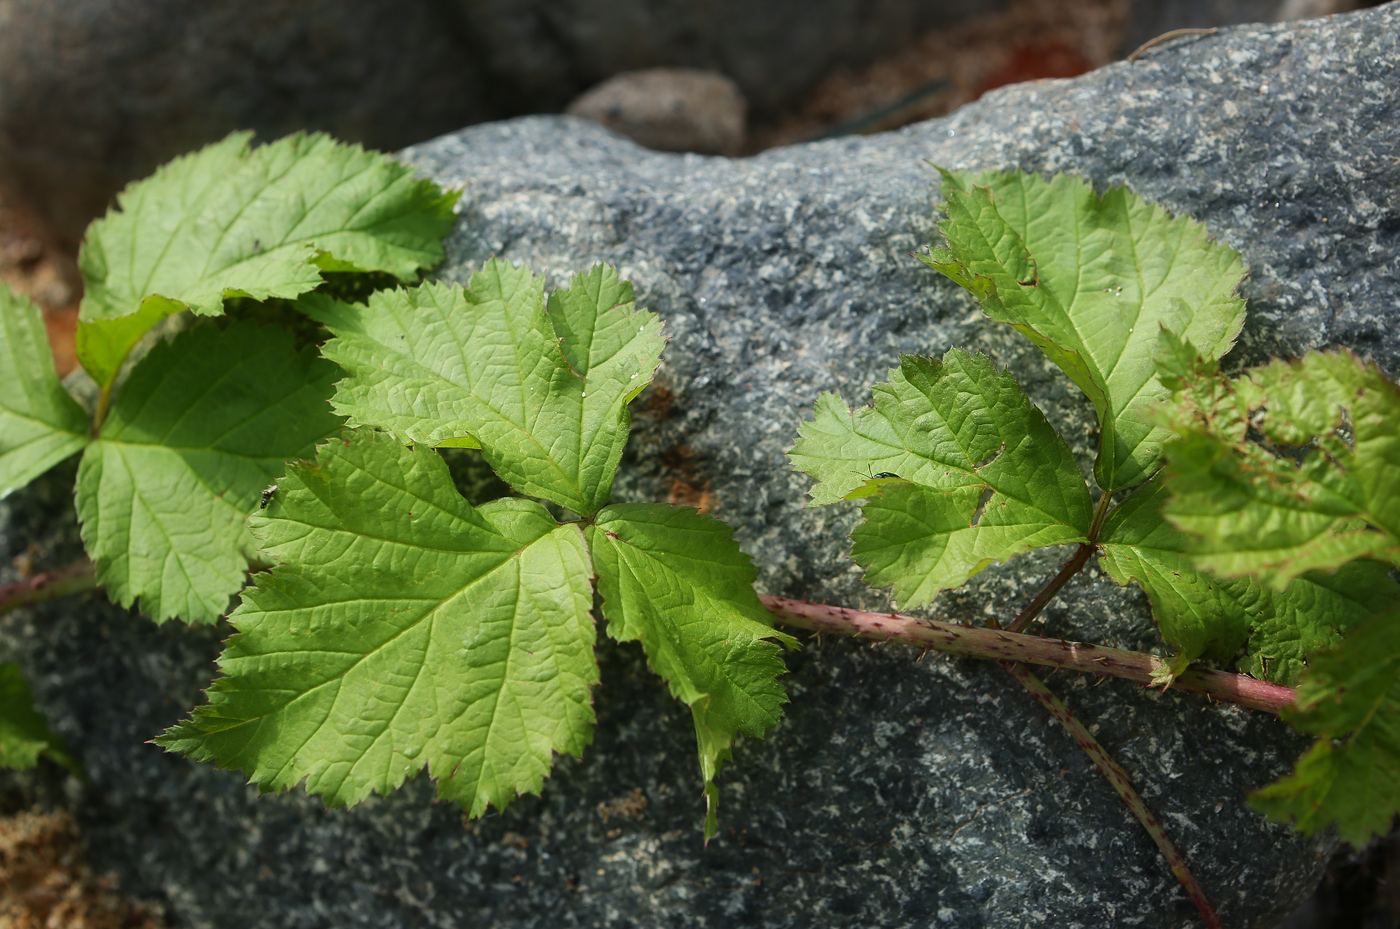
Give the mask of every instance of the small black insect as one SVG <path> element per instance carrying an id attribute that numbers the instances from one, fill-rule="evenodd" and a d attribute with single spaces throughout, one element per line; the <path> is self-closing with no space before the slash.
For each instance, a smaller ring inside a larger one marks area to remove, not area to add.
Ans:
<path id="1" fill-rule="evenodd" d="M 278 488 L 277 484 L 273 484 L 261 492 L 261 498 L 260 509 L 265 509 L 274 495 Z"/>
<path id="2" fill-rule="evenodd" d="M 892 472 L 881 472 L 873 474 L 868 471 L 857 471 L 851 472 L 860 476 L 865 477 L 869 480 L 886 479 L 897 479 L 901 476 Z"/>

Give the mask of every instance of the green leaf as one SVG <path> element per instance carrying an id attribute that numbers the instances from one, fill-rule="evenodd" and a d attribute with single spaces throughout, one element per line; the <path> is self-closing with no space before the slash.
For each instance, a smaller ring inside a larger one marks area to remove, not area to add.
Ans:
<path id="1" fill-rule="evenodd" d="M 81 778 L 81 768 L 68 751 L 63 739 L 49 727 L 43 716 L 33 705 L 32 693 L 18 666 L 10 662 L 0 663 L 0 768 L 27 769 L 37 766 L 39 755 L 47 756 Z"/>
<path id="2" fill-rule="evenodd" d="M 1162 518 L 1161 509 L 1166 496 L 1161 478 L 1155 476 L 1111 512 L 1100 535 L 1100 564 L 1109 576 L 1121 586 L 1135 581 L 1147 595 L 1164 640 L 1179 652 L 1160 684 L 1167 684 L 1201 656 L 1228 663 L 1247 639 L 1252 625 L 1263 617 L 1262 590 L 1249 580 L 1222 580 L 1197 570 L 1185 553 L 1188 539 Z"/>
<path id="3" fill-rule="evenodd" d="M 687 508 L 653 504 L 624 504 L 605 507 L 587 533 L 609 633 L 617 641 L 640 640 L 652 668 L 666 680 L 674 696 L 691 707 L 707 804 L 706 841 L 716 832 L 718 791 L 714 782 L 738 732 L 759 738 L 780 720 L 786 691 L 775 679 L 786 670 L 771 639 L 795 646 L 795 640 L 771 628 L 769 615 L 753 591 L 755 571 L 724 523 Z"/>
<path id="4" fill-rule="evenodd" d="M 1308 570 L 1331 569 L 1361 556 L 1400 564 L 1400 493 L 1396 492 L 1395 475 L 1400 472 L 1400 389 L 1375 366 L 1345 352 L 1311 352 L 1300 360 L 1273 362 L 1227 381 L 1209 366 L 1199 366 L 1182 377 L 1175 407 L 1167 413 L 1180 439 L 1169 447 L 1171 501 L 1165 511 L 1172 522 L 1195 537 L 1190 551 L 1198 565 L 1222 575 L 1256 574 L 1276 588 Z M 1259 429 L 1268 446 L 1249 440 L 1244 423 Z"/>
<path id="5" fill-rule="evenodd" d="M 1167 684 L 1201 656 L 1228 663 L 1248 638 L 1249 650 L 1241 669 L 1257 677 L 1283 684 L 1293 684 L 1311 656 L 1335 645 L 1346 631 L 1380 610 L 1400 602 L 1400 588 L 1386 577 L 1386 568 L 1374 562 L 1357 562 L 1334 574 L 1314 571 L 1297 578 L 1282 592 L 1268 588 L 1251 578 L 1222 579 L 1196 569 L 1187 554 L 1190 538 L 1163 518 L 1161 510 L 1167 494 L 1160 475 L 1141 487 L 1108 516 L 1101 535 L 1101 565 L 1113 580 L 1122 585 L 1135 581 L 1145 591 L 1164 639 L 1179 651 L 1168 672 L 1158 683 Z"/>
<path id="6" fill-rule="evenodd" d="M 814 505 L 865 497 L 864 521 L 853 534 L 852 558 L 867 569 L 866 581 L 876 587 L 895 586 L 895 597 L 904 608 L 925 605 L 939 590 L 957 587 L 988 564 L 1037 547 L 1086 541 L 1092 517 L 1092 501 L 1071 451 L 1007 372 L 998 372 L 990 359 L 954 349 L 939 360 L 905 355 L 887 383 L 874 387 L 874 405 L 851 412 L 837 395 L 825 394 L 817 401 L 815 421 L 802 423 L 799 440 L 788 455 L 796 468 L 819 480 L 811 492 Z M 870 479 L 874 472 L 897 474 L 901 479 Z"/>
<path id="7" fill-rule="evenodd" d="M 1371 836 L 1387 834 L 1400 807 L 1400 608 L 1377 616 L 1349 635 L 1339 647 L 1313 659 L 1298 689 L 1296 701 L 1283 715 L 1295 727 L 1321 737 L 1301 759 L 1293 773 L 1250 795 L 1250 806 L 1276 820 L 1294 823 L 1298 829 L 1310 835 L 1335 822 L 1342 838 L 1361 848 Z"/>
<path id="8" fill-rule="evenodd" d="M 142 302 L 154 294 L 204 315 L 220 315 L 226 295 L 293 298 L 320 285 L 322 269 L 386 271 L 405 281 L 444 258 L 440 240 L 452 229 L 455 194 L 445 194 L 430 181 L 415 179 L 411 168 L 358 146 L 339 143 L 322 134 L 297 134 L 250 150 L 251 133 L 234 133 L 224 140 L 173 161 L 118 195 L 118 207 L 90 226 L 80 256 L 86 289 L 81 312 L 86 343 L 104 346 L 79 357 L 101 385 L 111 383 L 97 373 L 109 373 L 157 318 Z M 97 334 L 86 321 L 134 315 L 138 316 Z"/>
<path id="9" fill-rule="evenodd" d="M 479 445 L 493 469 L 519 492 L 552 501 L 587 516 L 607 502 L 630 424 L 627 405 L 653 377 L 664 344 L 657 316 L 634 308 L 631 284 L 619 281 L 614 269 L 600 265 L 573 278 L 571 288 L 552 293 L 546 313 L 542 283 L 526 268 L 491 259 L 472 277 L 469 289 L 436 284 L 372 295 L 368 306 L 340 303 L 314 294 L 304 302 L 308 313 L 329 327 L 337 337 L 325 346 L 325 355 L 342 366 L 349 376 L 337 385 L 335 407 L 355 424 L 382 428 L 408 441 L 433 445 Z"/>
<path id="10" fill-rule="evenodd" d="M 580 755 L 592 736 L 591 686 L 597 682 L 589 566 L 582 533 L 576 524 L 557 526 L 540 504 L 514 497 L 474 509 L 455 491 L 447 467 L 434 450 L 406 448 L 382 434 L 360 431 L 320 447 L 317 463 L 291 466 L 266 514 L 250 521 L 263 550 L 279 564 L 260 576 L 230 619 L 240 632 L 228 641 L 207 704 L 156 740 L 161 746 L 243 771 L 264 790 L 286 790 L 301 782 L 331 805 L 354 804 L 374 792 L 389 793 L 426 765 L 442 798 L 459 802 L 475 817 L 521 793 L 539 791 L 556 750 Z"/>
<path id="11" fill-rule="evenodd" d="M 25 485 L 57 463 L 85 447 L 90 424 L 84 411 L 62 386 L 56 374 L 40 310 L 25 297 L 12 293 L 8 286 L 0 282 L 0 363 L 5 367 L 0 372 L 0 498 Z"/>
<path id="12" fill-rule="evenodd" d="M 142 609 L 159 621 L 178 615 L 189 622 L 214 622 L 226 611 L 229 599 L 241 587 L 255 548 L 243 522 L 258 503 L 260 492 L 280 477 L 285 461 L 310 453 L 314 443 L 339 428 L 327 405 L 335 369 L 309 349 L 297 353 L 285 331 L 239 323 L 224 330 L 208 324 L 182 333 L 172 342 L 158 344 L 133 370 L 95 442 L 89 446 L 78 472 L 77 504 L 85 546 L 109 595 L 127 607 L 139 596 Z"/>
<path id="13" fill-rule="evenodd" d="M 1169 394 L 1154 371 L 1153 356 L 1160 328 L 1189 339 L 1212 359 L 1230 350 L 1244 320 L 1244 301 L 1234 293 L 1245 271 L 1236 251 L 1209 241 L 1203 226 L 1188 218 L 1176 218 L 1124 188 L 1111 188 L 1100 198 L 1085 181 L 1062 175 L 1048 181 L 1025 173 L 944 174 L 946 220 L 940 226 L 950 245 L 921 259 L 972 292 L 992 319 L 1012 325 L 1043 350 L 1093 400 L 1102 429 L 1095 477 L 1105 491 L 1116 491 L 1143 481 L 1155 471 L 1168 431 L 1152 422 L 1148 410 Z"/>
<path id="14" fill-rule="evenodd" d="M 143 300 L 138 311 L 129 315 L 78 322 L 75 338 L 77 360 L 100 387 L 110 391 L 123 365 L 136 343 L 159 322 L 186 309 L 185 304 L 157 295 L 153 295 Z"/>
<path id="15" fill-rule="evenodd" d="M 1313 656 L 1338 646 L 1345 635 L 1370 617 L 1400 604 L 1400 586 L 1390 579 L 1388 566 L 1368 559 L 1359 559 L 1332 571 L 1311 571 L 1294 579 L 1282 594 L 1260 584 L 1263 599 L 1269 608 L 1263 617 L 1255 621 L 1246 658 L 1241 662 L 1240 669 L 1258 678 L 1289 685 L 1295 685 Z"/>

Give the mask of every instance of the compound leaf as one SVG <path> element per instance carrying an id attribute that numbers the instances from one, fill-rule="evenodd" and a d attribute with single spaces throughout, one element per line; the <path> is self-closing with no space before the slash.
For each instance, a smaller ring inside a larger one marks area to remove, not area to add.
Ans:
<path id="1" fill-rule="evenodd" d="M 199 326 L 155 347 L 134 368 L 95 441 L 86 449 L 77 480 L 77 504 L 86 549 L 96 564 L 99 582 L 125 607 L 140 597 L 142 610 L 160 621 L 177 615 L 191 622 L 215 622 L 243 583 L 255 547 L 243 523 L 263 490 L 281 475 L 285 461 L 310 453 L 314 443 L 339 428 L 327 405 L 336 371 L 310 349 L 297 353 L 285 331 L 240 322 L 223 330 L 211 325 Z"/>
<path id="2" fill-rule="evenodd" d="M 328 326 L 336 336 L 323 351 L 349 373 L 337 386 L 335 407 L 354 423 L 386 429 L 403 439 L 429 445 L 479 445 L 494 470 L 520 493 L 547 499 L 587 516 L 606 503 L 631 423 L 627 405 L 653 377 L 664 343 L 658 318 L 634 307 L 631 285 L 618 279 L 615 269 L 600 265 L 573 278 L 570 288 L 552 293 L 546 312 L 542 283 L 526 268 L 491 259 L 464 288 L 435 284 L 372 295 L 368 306 L 341 303 L 315 295 L 303 301 L 308 313 Z"/>
<path id="3" fill-rule="evenodd" d="M 793 645 L 793 639 L 770 628 L 768 615 L 753 590 L 755 574 L 752 564 L 731 538 L 732 530 L 721 522 L 688 508 L 654 504 L 622 504 L 605 507 L 587 532 L 608 632 L 617 641 L 640 640 L 652 668 L 668 682 L 673 696 L 691 706 L 707 803 L 706 841 L 717 829 L 717 775 L 739 731 L 758 738 L 779 721 L 786 691 L 775 679 L 786 669 L 771 638 Z"/>
<path id="4" fill-rule="evenodd" d="M 264 552 L 279 564 L 260 576 L 230 619 L 239 631 L 227 644 L 207 705 L 157 739 L 164 747 L 243 771 L 265 790 L 287 790 L 302 781 L 330 805 L 354 804 L 373 792 L 388 793 L 426 766 L 442 797 L 458 802 L 474 816 L 509 803 L 519 792 L 538 792 L 557 750 L 581 755 L 595 723 L 589 689 L 597 682 L 589 563 L 578 525 L 556 525 L 539 503 L 511 497 L 475 509 L 457 493 L 443 459 L 433 449 L 407 449 L 388 436 L 362 430 L 321 446 L 316 463 L 291 466 L 267 512 L 250 520 Z"/>
<path id="5" fill-rule="evenodd" d="M 80 777 L 82 773 L 75 759 L 70 755 L 62 738 L 51 729 L 41 713 L 34 707 L 31 690 L 18 666 L 10 662 L 0 663 L 0 768 L 27 769 L 37 766 L 39 755 L 45 755 Z"/>
<path id="6" fill-rule="evenodd" d="M 1176 218 L 1124 188 L 1111 188 L 1100 198 L 1085 181 L 1062 174 L 1049 181 L 1025 173 L 944 174 L 945 220 L 940 227 L 950 245 L 921 259 L 972 292 L 992 319 L 1012 325 L 1043 350 L 1093 400 L 1101 426 L 1096 478 L 1105 491 L 1116 491 L 1143 481 L 1155 471 L 1168 431 L 1152 422 L 1147 410 L 1169 394 L 1154 371 L 1153 356 L 1160 327 L 1187 338 L 1213 359 L 1230 350 L 1244 320 L 1244 301 L 1234 293 L 1245 271 L 1236 251 L 1209 241 L 1203 226 L 1188 218 Z"/>
<path id="7" fill-rule="evenodd" d="M 1276 820 L 1294 823 L 1299 830 L 1311 835 L 1335 821 L 1342 838 L 1361 848 L 1371 836 L 1387 834 L 1400 807 L 1400 609 L 1393 609 L 1370 620 L 1348 636 L 1338 648 L 1314 657 L 1298 688 L 1296 702 L 1283 713 L 1293 726 L 1321 737 L 1299 761 L 1293 773 L 1250 795 L 1250 805 Z"/>
<path id="8" fill-rule="evenodd" d="M 6 284 L 0 283 L 0 364 L 5 367 L 0 373 L 0 498 L 25 485 L 63 459 L 83 449 L 87 443 L 90 424 L 87 415 L 62 386 L 55 370 L 40 310 L 26 298 L 11 291 Z"/>
<path id="9" fill-rule="evenodd" d="M 1138 489 L 1109 515 L 1101 535 L 1101 567 L 1119 584 L 1137 583 L 1147 595 L 1164 639 L 1179 651 L 1162 683 L 1167 684 L 1199 656 L 1228 663 L 1247 639 L 1249 650 L 1242 669 L 1257 677 L 1284 684 L 1294 683 L 1310 657 L 1338 643 L 1342 634 L 1379 610 L 1400 602 L 1400 587 L 1387 579 L 1385 567 L 1374 562 L 1357 562 L 1334 574 L 1317 571 L 1297 577 L 1282 591 L 1270 589 L 1251 577 L 1219 579 L 1195 567 L 1187 553 L 1191 539 L 1161 516 L 1167 492 L 1159 475 Z"/>
<path id="10" fill-rule="evenodd" d="M 1092 517 L 1092 501 L 1071 451 L 1007 372 L 998 372 L 990 359 L 954 349 L 941 360 L 905 355 L 887 383 L 874 387 L 874 405 L 851 412 L 836 394 L 825 394 L 817 401 L 815 421 L 802 423 L 799 440 L 788 455 L 795 467 L 819 480 L 811 492 L 814 505 L 867 497 L 864 521 L 853 534 L 852 558 L 867 569 L 866 581 L 876 587 L 894 586 L 896 600 L 904 607 L 922 606 L 940 590 L 957 587 L 985 566 L 1037 547 L 1085 541 Z M 872 476 L 875 471 L 900 478 Z"/>
<path id="11" fill-rule="evenodd" d="M 1181 438 L 1168 448 L 1171 501 L 1166 508 L 1167 518 L 1194 537 L 1190 552 L 1199 566 L 1223 575 L 1255 574 L 1274 588 L 1311 569 L 1331 569 L 1361 556 L 1400 564 L 1400 494 L 1395 491 L 1395 475 L 1400 472 L 1400 389 L 1376 367 L 1343 350 L 1339 352 L 1311 352 L 1302 359 L 1272 362 L 1229 381 L 1203 361 L 1179 373 L 1176 405 L 1165 414 Z M 1245 423 L 1258 428 L 1267 445 L 1250 440 Z"/>
<path id="12" fill-rule="evenodd" d="M 90 227 L 79 258 L 86 285 L 79 329 L 80 361 L 105 387 L 134 343 L 161 317 L 186 306 L 197 314 L 218 315 L 228 295 L 293 298 L 319 285 L 322 269 L 386 271 L 405 281 L 444 258 L 440 240 L 452 229 L 455 194 L 445 194 L 430 181 L 415 179 L 411 168 L 358 146 L 339 143 L 324 134 L 298 134 L 250 149 L 251 133 L 234 133 L 224 140 L 173 161 L 119 194 L 117 207 Z M 152 294 L 166 298 L 159 315 L 142 303 Z M 94 326 L 93 320 L 128 317 L 121 325 Z"/>

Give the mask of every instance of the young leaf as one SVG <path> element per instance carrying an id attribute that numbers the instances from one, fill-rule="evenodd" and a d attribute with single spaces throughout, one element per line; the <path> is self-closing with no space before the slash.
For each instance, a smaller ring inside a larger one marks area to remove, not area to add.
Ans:
<path id="1" fill-rule="evenodd" d="M 440 240 L 452 229 L 454 194 L 445 194 L 432 182 L 414 179 L 412 169 L 383 156 L 320 134 L 294 135 L 250 150 L 251 133 L 235 133 L 220 142 L 173 161 L 118 195 L 118 207 L 89 228 L 80 257 L 86 289 L 81 312 L 80 343 L 90 347 L 79 358 L 103 387 L 111 384 L 93 369 L 115 374 L 110 356 L 123 358 L 144 332 L 159 319 L 142 302 L 154 293 L 168 299 L 163 311 L 185 306 L 199 314 L 218 315 L 225 295 L 293 298 L 319 285 L 322 269 L 386 271 L 405 281 L 443 258 Z M 128 316 L 139 312 L 140 316 L 104 333 L 82 335 L 94 320 Z"/>
<path id="2" fill-rule="evenodd" d="M 1189 339 L 1213 359 L 1230 350 L 1244 320 L 1244 301 L 1234 292 L 1245 271 L 1236 251 L 1208 240 L 1203 226 L 1188 218 L 1176 218 L 1124 188 L 1111 188 L 1100 198 L 1085 181 L 1061 174 L 1050 181 L 1022 173 L 944 174 L 946 220 L 940 226 L 950 245 L 921 259 L 972 292 L 992 319 L 1012 325 L 1048 354 L 1093 401 L 1102 427 L 1095 471 L 1099 485 L 1110 493 L 1133 485 L 1152 475 L 1169 432 L 1151 422 L 1146 410 L 1168 394 L 1154 371 L 1153 354 L 1160 327 Z"/>
<path id="3" fill-rule="evenodd" d="M 1276 820 L 1292 823 L 1309 835 L 1335 821 L 1342 838 L 1361 848 L 1371 836 L 1388 833 L 1400 808 L 1400 608 L 1375 617 L 1348 636 L 1338 648 L 1313 658 L 1300 686 L 1295 704 L 1283 713 L 1295 727 L 1321 737 L 1299 761 L 1294 772 L 1250 796 L 1250 806 Z"/>
<path id="4" fill-rule="evenodd" d="M 327 405 L 336 369 L 309 349 L 298 354 L 286 332 L 241 322 L 223 330 L 211 325 L 199 326 L 155 347 L 133 370 L 95 442 L 89 446 L 78 472 L 77 503 L 84 542 L 111 597 L 127 607 L 139 596 L 142 609 L 158 621 L 177 616 L 191 622 L 214 622 L 226 609 L 230 598 L 242 586 L 254 548 L 243 521 L 259 500 L 260 492 L 281 475 L 285 461 L 310 453 L 314 443 L 339 428 Z"/>
<path id="5" fill-rule="evenodd" d="M 1111 512 L 1100 538 L 1102 568 L 1120 585 L 1136 581 L 1148 596 L 1162 635 L 1179 652 L 1161 683 L 1168 684 L 1199 656 L 1228 663 L 1248 637 L 1249 652 L 1242 670 L 1275 683 L 1293 684 L 1309 657 L 1338 643 L 1342 634 L 1378 611 L 1400 602 L 1400 588 L 1385 577 L 1385 567 L 1373 562 L 1356 562 L 1337 573 L 1311 572 L 1297 578 L 1282 592 L 1268 588 L 1252 578 L 1221 579 L 1198 570 L 1187 555 L 1190 538 L 1167 522 L 1160 513 L 1167 494 L 1161 477 L 1155 477 Z"/>
<path id="6" fill-rule="evenodd" d="M 75 335 L 75 348 L 77 357 L 82 366 L 100 387 L 110 390 L 133 347 L 156 324 L 186 308 L 184 304 L 158 295 L 151 295 L 143 300 L 137 312 L 122 316 L 84 321 L 80 322 Z"/>
<path id="7" fill-rule="evenodd" d="M 1295 578 L 1282 594 L 1249 578 L 1249 582 L 1259 587 L 1265 610 L 1255 621 L 1246 656 L 1239 669 L 1257 678 L 1288 685 L 1296 684 L 1313 656 L 1340 645 L 1345 635 L 1372 616 L 1400 605 L 1400 586 L 1389 578 L 1389 566 L 1367 559 L 1359 559 L 1331 571 L 1312 571 Z"/>
<path id="8" fill-rule="evenodd" d="M 779 721 L 786 691 L 775 679 L 786 670 L 771 639 L 794 645 L 792 638 L 771 628 L 768 615 L 753 590 L 754 568 L 731 537 L 731 528 L 692 509 L 655 504 L 622 504 L 605 507 L 587 533 L 609 633 L 617 641 L 641 640 L 651 667 L 667 681 L 674 696 L 692 707 L 707 806 L 706 841 L 716 832 L 718 791 L 714 781 L 738 731 L 758 738 Z"/>
<path id="9" fill-rule="evenodd" d="M 89 423 L 87 415 L 62 386 L 55 371 L 40 310 L 25 297 L 12 293 L 6 284 L 0 283 L 0 390 L 0 498 L 25 485 L 68 456 L 82 450 L 88 440 Z"/>
<path id="10" fill-rule="evenodd" d="M 634 309 L 631 285 L 618 280 L 615 269 L 600 265 L 573 278 L 571 288 L 552 293 L 546 313 L 542 284 L 528 269 L 493 259 L 472 277 L 469 289 L 436 284 L 372 295 L 368 306 L 341 303 L 316 295 L 305 300 L 306 311 L 337 335 L 323 350 L 350 375 L 337 384 L 335 407 L 355 424 L 383 428 L 406 440 L 428 444 L 479 445 L 493 469 L 519 492 L 549 500 L 587 516 L 607 502 L 629 428 L 628 403 L 652 380 L 664 344 L 659 321 L 653 313 Z"/>
<path id="11" fill-rule="evenodd" d="M 210 703 L 155 740 L 165 748 L 242 770 L 264 790 L 287 790 L 302 781 L 330 805 L 356 804 L 372 792 L 389 793 L 426 765 L 442 798 L 459 802 L 475 817 L 523 792 L 538 792 L 557 750 L 579 755 L 592 737 L 591 686 L 597 682 L 590 576 L 583 536 L 577 525 L 556 525 L 539 503 L 511 497 L 475 509 L 457 494 L 445 463 L 433 449 L 407 449 L 388 436 L 361 430 L 320 447 L 317 463 L 291 466 L 266 514 L 252 518 L 253 532 L 278 567 L 257 578 L 230 619 L 238 629 L 218 662 L 224 675 L 209 688 Z"/>
<path id="12" fill-rule="evenodd" d="M 801 425 L 800 438 L 788 455 L 795 467 L 819 480 L 811 492 L 814 505 L 867 496 L 864 521 L 853 534 L 852 558 L 867 569 L 866 581 L 876 587 L 895 586 L 895 598 L 904 608 L 925 605 L 939 590 L 957 587 L 988 564 L 1037 547 L 1085 541 L 1092 518 L 1092 502 L 1071 451 L 1007 372 L 998 372 L 990 359 L 954 349 L 939 360 L 905 355 L 887 383 L 874 387 L 874 404 L 852 413 L 836 394 L 824 394 L 817 402 L 815 420 Z M 868 479 L 875 471 L 897 474 L 902 480 Z"/>
<path id="13" fill-rule="evenodd" d="M 43 754 L 81 778 L 81 768 L 69 753 L 61 736 L 51 730 L 41 713 L 34 707 L 31 691 L 18 666 L 10 662 L 0 663 L 0 768 L 29 769 L 37 765 L 39 756 Z"/>
<path id="14" fill-rule="evenodd" d="M 1176 406 L 1167 413 L 1181 439 L 1168 447 L 1171 499 L 1166 516 L 1196 538 L 1190 548 L 1197 565 L 1223 575 L 1256 574 L 1276 588 L 1309 569 L 1331 569 L 1363 555 L 1400 564 L 1400 494 L 1395 491 L 1395 473 L 1400 464 L 1400 389 L 1376 367 L 1343 350 L 1336 353 L 1312 352 L 1297 361 L 1275 361 L 1228 382 L 1209 366 L 1198 366 L 1182 378 Z M 1254 425 L 1273 448 L 1249 440 L 1242 423 Z M 1299 456 L 1275 454 L 1278 447 L 1305 451 Z"/>

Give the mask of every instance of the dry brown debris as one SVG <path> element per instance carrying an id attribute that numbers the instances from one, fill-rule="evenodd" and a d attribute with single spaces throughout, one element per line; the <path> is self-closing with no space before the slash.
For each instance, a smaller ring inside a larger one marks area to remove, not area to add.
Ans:
<path id="1" fill-rule="evenodd" d="M 773 125 L 755 128 L 747 143 L 750 151 L 805 141 L 883 110 L 885 115 L 859 128 L 863 132 L 881 131 L 944 115 L 995 87 L 1040 78 L 1075 76 L 1113 61 L 1128 20 L 1127 0 L 1015 0 L 1003 11 L 969 19 L 950 28 L 925 33 L 902 51 L 885 56 L 862 69 L 841 68 L 816 87 L 794 112 Z M 931 91 L 911 100 L 924 87 Z"/>
<path id="2" fill-rule="evenodd" d="M 0 818 L 0 929 L 164 929 L 165 922 L 155 908 L 129 900 L 118 891 L 112 878 L 93 876 L 85 861 L 77 827 L 65 813 L 22 813 Z"/>
<path id="3" fill-rule="evenodd" d="M 0 194 L 0 280 L 17 292 L 27 296 L 42 308 L 59 376 L 64 376 L 76 367 L 74 340 L 79 303 L 82 295 L 81 275 L 71 247 L 67 247 L 30 211 Z"/>

